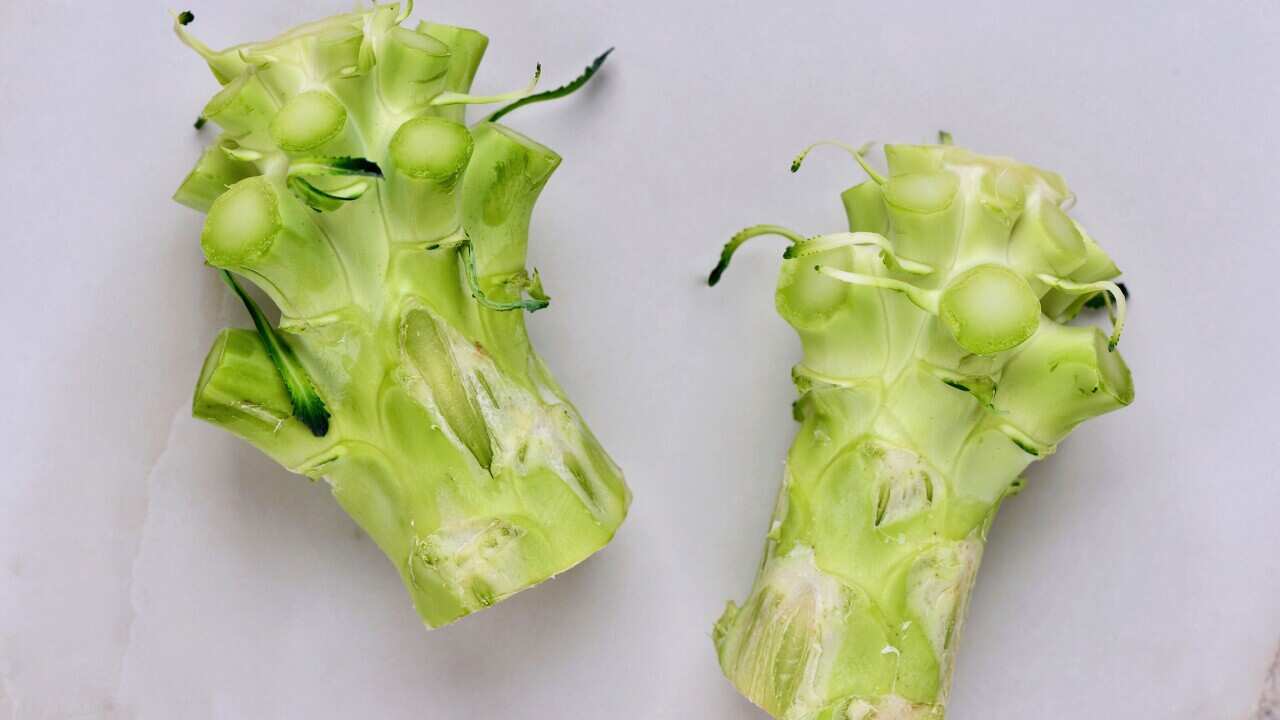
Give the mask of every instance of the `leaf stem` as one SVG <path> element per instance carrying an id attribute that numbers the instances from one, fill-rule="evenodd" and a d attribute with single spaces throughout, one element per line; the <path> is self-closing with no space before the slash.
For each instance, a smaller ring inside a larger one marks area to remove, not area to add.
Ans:
<path id="1" fill-rule="evenodd" d="M 582 87 L 597 73 L 614 49 L 610 48 L 593 60 L 578 77 L 568 83 L 557 88 L 521 98 L 501 108 L 493 113 L 486 119 L 490 122 L 495 122 L 502 117 L 523 106 L 535 103 L 564 97 L 571 94 Z"/>
<path id="2" fill-rule="evenodd" d="M 742 244 L 752 238 L 765 235 L 776 235 L 786 238 L 795 245 L 805 242 L 805 237 L 785 227 L 776 225 L 763 224 L 745 228 L 733 236 L 727 244 L 723 247 L 719 261 L 708 276 L 708 283 L 711 287 L 716 285 L 729 265 L 733 255 Z"/>
<path id="3" fill-rule="evenodd" d="M 480 286 L 472 242 L 468 237 L 458 245 L 470 289 L 471 295 L 481 306 L 491 310 L 502 311 L 524 310 L 531 313 L 544 308 L 550 304 L 550 300 L 541 290 L 541 286 L 535 275 L 534 280 L 529 284 L 532 290 L 530 298 L 511 301 L 497 301 L 490 299 Z"/>

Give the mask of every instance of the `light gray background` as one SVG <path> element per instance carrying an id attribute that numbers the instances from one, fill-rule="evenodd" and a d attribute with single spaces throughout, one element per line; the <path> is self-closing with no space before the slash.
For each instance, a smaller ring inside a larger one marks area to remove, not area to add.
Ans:
<path id="1" fill-rule="evenodd" d="M 952 718 L 1241 718 L 1249 714 L 1280 632 L 1280 482 L 1275 463 L 1280 117 L 1277 3 L 919 3 L 585 3 L 580 0 L 421 3 L 415 16 L 481 28 L 493 39 L 476 88 L 501 91 L 520 85 L 540 60 L 552 85 L 570 77 L 605 46 L 619 47 L 598 82 L 579 97 L 514 114 L 510 124 L 557 149 L 565 159 L 534 214 L 532 254 L 556 302 L 529 322 L 538 348 L 622 467 L 636 493 L 632 515 L 613 544 L 581 568 L 453 627 L 423 632 L 393 571 L 319 486 L 282 471 L 244 443 L 189 418 L 189 390 L 217 328 L 248 321 L 200 260 L 198 215 L 167 199 L 208 139 L 189 124 L 216 85 L 200 62 L 171 36 L 164 2 L 0 1 L 0 224 L 5 350 L 0 356 L 0 714 L 20 718 L 762 718 L 720 678 L 708 633 L 725 600 L 746 596 L 791 435 L 789 370 L 799 344 L 771 307 L 779 247 L 749 247 L 716 291 L 701 282 L 726 237 L 743 225 L 771 220 L 811 233 L 840 229 L 839 191 L 858 179 L 847 157 L 823 153 L 792 177 L 786 165 L 812 139 L 926 141 L 944 127 L 965 145 L 1059 169 L 1080 195 L 1077 214 L 1125 269 L 1135 298 L 1123 349 L 1137 379 L 1137 404 L 1081 428 L 1053 458 L 1032 468 L 1028 490 L 1007 504 L 995 527 L 962 645 Z M 197 34 L 216 46 L 266 35 L 350 5 L 339 0 L 193 0 Z"/>

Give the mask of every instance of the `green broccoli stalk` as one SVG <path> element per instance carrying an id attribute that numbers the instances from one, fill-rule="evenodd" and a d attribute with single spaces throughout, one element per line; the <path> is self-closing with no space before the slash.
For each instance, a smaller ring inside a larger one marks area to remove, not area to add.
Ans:
<path id="1" fill-rule="evenodd" d="M 483 98 L 466 94 L 488 41 L 476 31 L 428 23 L 403 28 L 410 7 L 391 3 L 305 25 L 269 41 L 214 52 L 189 35 L 190 12 L 175 17 L 177 34 L 204 58 L 223 87 L 198 116 L 223 130 L 175 194 L 176 201 L 208 213 L 200 239 L 205 256 L 246 305 L 256 330 L 226 329 L 215 339 L 194 392 L 193 414 L 239 435 L 294 472 L 327 480 L 336 499 L 382 549 L 399 572 L 423 621 L 432 628 L 448 623 L 558 574 L 584 560 L 611 539 L 626 513 L 630 497 L 622 477 L 530 345 L 522 314 L 549 304 L 537 274 L 524 269 L 532 205 L 561 159 L 551 150 L 491 120 L 466 126 L 462 111 L 469 104 L 533 101 L 532 88 Z M 259 287 L 281 311 L 276 328 L 242 289 L 236 277 Z"/>
<path id="2" fill-rule="evenodd" d="M 710 280 L 713 285 L 745 238 L 772 233 L 789 239 L 776 296 L 778 312 L 799 332 L 805 357 L 794 369 L 800 430 L 791 448 L 759 575 L 744 605 L 730 603 L 715 627 L 714 640 L 722 669 L 744 695 L 776 717 L 791 720 L 850 720 L 943 717 L 962 621 L 989 527 L 1001 501 L 1021 488 L 1024 467 L 1046 455 L 1080 422 L 1132 402 L 1131 374 L 1114 347 L 1122 330 L 1125 296 L 1111 281 L 1120 271 L 1062 207 L 1073 198 L 1059 176 L 1004 158 L 984 157 L 953 146 L 945 136 L 937 146 L 887 146 L 888 177 L 868 167 L 862 149 L 847 148 L 872 178 L 842 193 L 851 231 L 808 238 L 775 225 L 750 228 L 731 240 Z M 1064 324 L 1098 296 L 1113 310 L 1113 333 Z"/>

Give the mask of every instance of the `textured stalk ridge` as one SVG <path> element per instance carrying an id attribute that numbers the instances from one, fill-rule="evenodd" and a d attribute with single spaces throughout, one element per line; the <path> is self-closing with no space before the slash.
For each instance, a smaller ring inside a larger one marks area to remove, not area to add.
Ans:
<path id="1" fill-rule="evenodd" d="M 778 311 L 800 334 L 805 358 L 794 370 L 800 428 L 790 452 L 759 575 L 744 605 L 730 603 L 714 629 L 714 641 L 724 673 L 743 694 L 774 716 L 791 720 L 876 720 L 943 717 L 963 618 L 991 522 L 1001 501 L 1021 487 L 1020 475 L 1031 462 L 1050 453 L 1078 423 L 1133 401 L 1131 374 L 1114 348 L 1124 317 L 1124 293 L 1111 281 L 1120 271 L 1063 208 L 1072 197 L 1059 176 L 1004 158 L 985 157 L 951 146 L 946 136 L 941 145 L 887 146 L 888 176 L 867 166 L 864 149 L 847 148 L 872 178 L 842 193 L 851 231 L 808 238 L 776 225 L 747 228 L 727 245 L 711 282 L 715 284 L 741 242 L 758 235 L 781 235 L 789 240 L 776 296 Z M 1109 337 L 1095 327 L 1066 325 L 1086 305 L 1112 308 L 1114 329 Z"/>
<path id="2" fill-rule="evenodd" d="M 272 40 L 213 52 L 187 33 L 190 12 L 177 16 L 175 30 L 208 64 L 223 87 L 199 115 L 223 130 L 175 194 L 176 201 L 208 213 L 200 241 L 206 258 L 245 300 L 257 330 L 226 329 L 217 337 L 200 374 L 193 402 L 193 414 L 240 436 L 292 471 L 328 482 L 337 501 L 384 551 L 401 576 L 423 621 L 430 627 L 444 625 L 560 573 L 587 558 L 611 539 L 626 513 L 630 497 L 622 476 L 531 347 L 522 315 L 548 305 L 537 273 L 526 272 L 527 232 L 535 199 L 560 161 L 558 154 L 502 125 L 486 121 L 467 126 L 462 112 L 468 104 L 505 103 L 529 97 L 534 88 L 483 98 L 466 94 L 488 41 L 477 31 L 425 22 L 407 29 L 408 6 L 391 3 L 301 26 Z M 261 289 L 281 311 L 275 327 L 239 287 L 245 280 Z"/>

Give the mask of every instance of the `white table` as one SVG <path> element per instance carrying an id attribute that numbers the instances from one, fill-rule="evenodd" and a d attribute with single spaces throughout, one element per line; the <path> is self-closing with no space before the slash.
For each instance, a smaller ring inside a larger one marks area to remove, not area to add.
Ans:
<path id="1" fill-rule="evenodd" d="M 248 321 L 199 255 L 200 216 L 167 200 L 205 141 L 189 124 L 216 84 L 167 29 L 169 2 L 0 4 L 0 232 L 4 250 L 0 508 L 0 714 L 21 718 L 761 718 L 719 675 L 708 633 L 724 602 L 747 594 L 791 434 L 789 369 L 799 345 L 771 306 L 779 248 L 748 247 L 716 291 L 701 282 L 726 237 L 742 225 L 775 220 L 811 233 L 841 228 L 837 193 L 858 177 L 846 157 L 816 155 L 796 177 L 786 167 L 799 148 L 816 139 L 927 141 L 941 127 L 972 148 L 1028 160 L 1062 172 L 1081 197 L 1076 213 L 1127 271 L 1134 298 L 1123 349 L 1137 379 L 1137 404 L 1081 428 L 1006 507 L 997 523 L 964 635 L 952 718 L 1244 718 L 1257 698 L 1280 633 L 1280 477 L 1276 463 L 1280 118 L 1278 12 L 1274 2 L 1172 3 L 1117 11 L 1111 4 L 887 3 L 584 3 L 579 1 L 422 3 L 417 15 L 483 29 L 493 40 L 476 88 L 513 89 L 542 60 L 550 85 L 571 77 L 603 47 L 618 46 L 598 84 L 578 97 L 515 114 L 510 123 L 561 152 L 566 160 L 537 206 L 531 247 L 555 303 L 529 321 L 538 348 L 628 476 L 637 500 L 616 542 L 582 568 L 446 630 L 424 633 L 391 567 L 330 499 L 325 487 L 289 475 L 242 442 L 190 418 L 189 398 L 200 362 L 217 328 Z M 344 0 L 200 0 L 194 30 L 214 46 L 259 37 L 350 4 Z"/>

